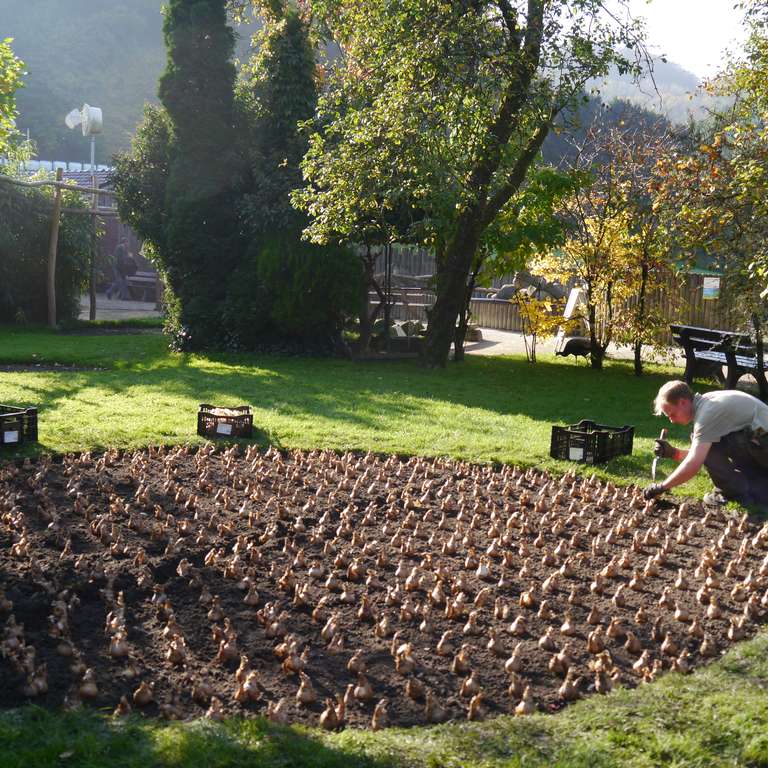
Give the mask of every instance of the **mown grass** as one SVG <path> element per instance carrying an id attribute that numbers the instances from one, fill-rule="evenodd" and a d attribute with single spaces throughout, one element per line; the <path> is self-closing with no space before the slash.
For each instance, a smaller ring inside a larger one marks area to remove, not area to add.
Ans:
<path id="1" fill-rule="evenodd" d="M 197 356 L 171 354 L 162 335 L 56 335 L 45 330 L 0 329 L 0 364 L 61 363 L 97 370 L 0 373 L 0 402 L 40 407 L 40 445 L 25 448 L 52 452 L 194 441 L 198 403 L 252 404 L 258 440 L 286 448 L 323 447 L 432 455 L 542 466 L 559 473 L 575 466 L 548 458 L 550 425 L 590 418 L 606 424 L 632 424 L 637 428 L 634 455 L 612 461 L 598 472 L 619 482 L 648 483 L 652 442 L 663 424 L 651 415 L 650 402 L 660 383 L 680 372 L 659 366 L 638 380 L 627 363 L 611 362 L 602 374 L 562 361 L 543 360 L 532 367 L 521 358 L 474 358 L 440 371 L 425 370 L 412 363 L 373 363 L 227 355 Z M 90 711 L 51 713 L 29 706 L 0 715 L 0 767 L 97 766 L 153 767 L 236 766 L 401 767 L 496 766 L 768 766 L 768 632 L 733 648 L 724 659 L 687 677 L 669 674 L 652 684 L 586 700 L 557 714 L 371 733 L 351 730 L 331 735 L 304 728 L 275 728 L 260 719 L 212 723 L 169 724 L 133 719 L 123 723 Z M 700 493 L 708 486 L 703 476 L 685 487 L 687 493 Z M 672 440 L 685 444 L 688 430 L 673 427 Z"/>
<path id="2" fill-rule="evenodd" d="M 55 372 L 0 372 L 0 402 L 40 406 L 40 445 L 27 449 L 61 452 L 110 446 L 135 447 L 150 443 L 196 442 L 196 412 L 200 402 L 228 405 L 252 404 L 257 441 L 287 448 L 326 448 L 448 456 L 475 461 L 494 461 L 541 466 L 561 473 L 575 465 L 549 459 L 551 424 L 573 423 L 585 417 L 604 424 L 636 426 L 634 455 L 622 457 L 595 471 L 625 482 L 648 483 L 652 444 L 663 423 L 651 415 L 651 401 L 662 381 L 679 374 L 679 370 L 650 366 L 648 375 L 637 379 L 626 361 L 611 361 L 601 374 L 558 358 L 531 365 L 522 358 L 469 357 L 465 363 L 437 371 L 421 368 L 414 362 L 369 362 L 232 355 L 184 355 L 169 353 L 164 336 L 157 334 L 89 336 L 0 328 L 0 364 L 29 363 L 78 365 L 82 370 Z M 686 444 L 688 429 L 672 426 L 671 440 Z M 684 490 L 700 494 L 708 485 L 699 477 Z"/>

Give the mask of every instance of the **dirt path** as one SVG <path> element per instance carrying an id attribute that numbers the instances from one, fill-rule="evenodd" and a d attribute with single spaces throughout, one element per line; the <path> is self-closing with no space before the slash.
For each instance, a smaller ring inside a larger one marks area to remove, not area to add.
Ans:
<path id="1" fill-rule="evenodd" d="M 105 294 L 100 293 L 96 295 L 96 320 L 120 320 L 153 317 L 160 317 L 162 313 L 157 308 L 154 302 L 125 301 L 117 299 L 108 299 Z M 89 320 L 90 303 L 88 295 L 83 295 L 80 301 L 80 320 Z"/>

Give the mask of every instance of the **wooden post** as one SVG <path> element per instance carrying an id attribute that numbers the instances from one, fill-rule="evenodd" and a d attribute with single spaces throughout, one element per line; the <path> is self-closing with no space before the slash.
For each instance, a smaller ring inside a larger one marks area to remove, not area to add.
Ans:
<path id="1" fill-rule="evenodd" d="M 98 198 L 95 167 L 95 136 L 91 134 L 90 139 L 91 186 L 94 191 L 92 198 L 91 223 L 91 252 L 89 282 L 89 297 L 90 301 L 89 314 L 89 319 L 92 323 L 96 318 L 96 291 L 95 284 L 97 239 L 96 235 L 97 227 L 97 216 Z"/>
<path id="2" fill-rule="evenodd" d="M 91 215 L 91 248 L 89 278 L 89 321 L 96 321 L 96 289 L 95 285 L 96 279 L 96 262 L 97 240 L 96 234 L 97 226 L 97 220 L 94 205 L 94 209 Z"/>
<path id="3" fill-rule="evenodd" d="M 57 318 L 55 281 L 58 237 L 62 202 L 62 194 L 61 187 L 55 187 L 54 201 L 50 231 L 47 270 L 47 319 L 49 328 L 55 328 Z M 62 168 L 57 168 L 56 177 L 57 182 L 62 182 Z"/>

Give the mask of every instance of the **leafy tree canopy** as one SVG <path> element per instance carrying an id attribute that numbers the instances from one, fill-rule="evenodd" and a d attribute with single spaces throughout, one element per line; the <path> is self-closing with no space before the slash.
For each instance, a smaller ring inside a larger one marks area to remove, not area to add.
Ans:
<path id="1" fill-rule="evenodd" d="M 22 84 L 23 63 L 14 55 L 11 45 L 12 41 L 9 37 L 0 41 L 0 156 L 7 151 L 10 137 L 15 133 L 16 103 L 16 93 Z"/>
<path id="2" fill-rule="evenodd" d="M 689 250 L 702 249 L 717 260 L 726 274 L 726 286 L 734 293 L 732 303 L 755 323 L 768 314 L 768 158 L 768 3 L 751 1 L 743 4 L 750 32 L 744 57 L 730 62 L 721 74 L 708 85 L 712 92 L 732 97 L 732 107 L 714 115 L 709 126 L 692 134 L 697 140 L 689 151 L 671 154 L 665 159 L 663 193 L 672 201 L 675 212 L 675 229 L 682 245 Z"/>
<path id="3" fill-rule="evenodd" d="M 436 299 L 427 335 L 427 359 L 430 364 L 444 364 L 469 275 L 491 226 L 523 184 L 557 115 L 580 96 L 587 80 L 615 65 L 620 71 L 639 70 L 638 64 L 621 51 L 638 49 L 638 27 L 617 23 L 599 0 L 511 2 L 507 0 L 448 3 L 437 0 L 378 1 L 359 3 L 343 0 L 318 0 L 312 5 L 344 53 L 330 76 L 329 88 L 321 100 L 319 122 L 303 167 L 310 184 L 295 199 L 313 218 L 306 234 L 316 241 L 347 237 L 354 231 L 380 232 L 384 239 L 407 238 L 434 248 L 437 254 Z M 405 207 L 417 213 L 410 222 L 392 221 L 392 213 Z"/>
<path id="4" fill-rule="evenodd" d="M 306 136 L 299 129 L 300 124 L 314 117 L 318 94 L 314 45 L 311 41 L 309 24 L 293 9 L 275 1 L 265 12 L 266 19 L 263 28 L 254 38 L 254 55 L 241 70 L 237 93 L 244 124 L 240 140 L 250 164 L 251 188 L 242 201 L 241 208 L 248 230 L 260 236 L 272 229 L 291 230 L 298 235 L 305 223 L 304 218 L 290 205 L 290 191 L 302 185 L 300 163 L 308 147 Z"/>

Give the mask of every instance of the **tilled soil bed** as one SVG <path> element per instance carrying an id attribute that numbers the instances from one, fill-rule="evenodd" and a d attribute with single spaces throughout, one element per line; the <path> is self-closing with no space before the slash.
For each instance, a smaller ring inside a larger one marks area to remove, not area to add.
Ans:
<path id="1" fill-rule="evenodd" d="M 221 450 L 208 446 L 74 456 L 0 467 L 0 707 L 31 701 L 44 706 L 90 706 L 183 718 L 259 712 L 279 721 L 379 727 L 557 709 L 578 697 L 652 679 L 669 667 L 685 671 L 720 655 L 734 641 L 751 634 L 768 611 L 768 528 L 703 509 L 698 503 L 645 503 L 638 488 L 614 488 L 597 480 L 440 460 L 335 453 Z"/>

